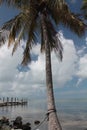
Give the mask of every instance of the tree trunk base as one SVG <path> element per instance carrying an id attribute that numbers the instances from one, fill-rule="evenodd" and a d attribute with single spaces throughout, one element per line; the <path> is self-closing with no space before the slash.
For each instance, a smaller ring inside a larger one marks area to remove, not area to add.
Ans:
<path id="1" fill-rule="evenodd" d="M 53 112 L 49 114 L 49 119 L 48 126 L 48 130 L 62 130 L 62 128 L 58 119 L 57 114 L 56 112 Z"/>

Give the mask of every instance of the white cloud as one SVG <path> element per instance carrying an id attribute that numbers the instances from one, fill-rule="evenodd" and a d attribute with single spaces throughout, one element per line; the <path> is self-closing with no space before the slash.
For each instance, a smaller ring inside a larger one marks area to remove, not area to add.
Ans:
<path id="1" fill-rule="evenodd" d="M 44 84 L 42 77 L 46 77 L 45 76 L 43 72 L 44 71 L 43 69 L 44 65 L 42 65 L 44 61 L 43 58 L 43 56 L 39 56 L 38 59 L 38 61 L 32 61 L 32 62 L 29 67 L 30 67 L 31 71 L 30 69 L 29 71 L 25 73 L 26 72 L 20 72 L 19 74 L 19 71 L 17 69 L 18 64 L 21 63 L 23 50 L 20 47 L 14 55 L 13 58 L 11 54 L 12 48 L 8 49 L 6 48 L 8 47 L 4 46 L 0 48 L 0 60 L 1 58 L 0 63 L 0 91 L 2 96 L 8 94 L 8 93 L 13 96 L 16 95 L 23 96 L 21 95 L 25 96 L 31 94 L 32 91 L 36 91 L 37 86 L 39 87 L 43 84 Z M 34 50 L 35 54 L 37 54 L 39 49 L 39 44 L 32 52 L 32 54 Z M 35 90 L 32 89 L 34 88 Z M 38 68 L 40 69 L 37 69 Z"/>
<path id="2" fill-rule="evenodd" d="M 85 55 L 83 54 L 87 51 L 87 47 L 85 46 L 81 47 L 77 52 L 78 56 L 81 57 Z"/>
<path id="3" fill-rule="evenodd" d="M 76 71 L 76 76 L 79 78 L 77 83 L 76 86 L 77 86 L 85 79 L 87 79 L 87 45 L 86 47 L 87 43 L 87 38 L 84 40 L 86 41 L 86 45 L 84 46 L 79 50 L 78 51 L 77 53 L 79 57 L 78 64 L 77 73 Z"/>
<path id="4" fill-rule="evenodd" d="M 66 39 L 62 36 L 64 35 L 61 35 L 61 40 L 63 44 L 64 50 L 63 57 L 63 61 L 59 63 L 54 55 L 53 56 L 52 60 L 53 58 L 53 72 L 54 76 L 52 77 L 54 77 L 54 81 L 56 84 L 57 87 L 57 84 L 63 85 L 68 81 L 70 81 L 73 77 L 75 75 L 77 62 L 78 58 L 76 52 L 75 45 L 74 47 L 74 42 L 72 40 Z"/>
<path id="5" fill-rule="evenodd" d="M 80 57 L 79 63 L 79 67 L 77 72 L 77 76 L 78 76 L 83 79 L 87 79 L 87 54 L 83 54 L 85 55 L 82 57 Z"/>
<path id="6" fill-rule="evenodd" d="M 33 92 L 38 93 L 38 91 L 41 93 L 45 87 L 46 86 L 45 81 L 45 55 L 40 53 L 40 44 L 39 44 L 32 50 L 32 54 L 38 55 L 38 57 L 36 61 L 32 61 L 30 65 L 29 66 L 29 71 L 25 72 L 19 72 L 17 69 L 17 65 L 21 63 L 23 50 L 20 47 L 17 51 L 12 58 L 11 53 L 11 49 L 8 50 L 6 46 L 3 46 L 0 50 L 0 91 L 2 96 L 8 94 L 12 96 L 25 96 L 33 94 L 31 93 Z M 73 40 L 67 39 L 65 39 L 61 32 L 60 37 L 60 38 L 63 44 L 64 50 L 63 55 L 64 55 L 62 63 L 61 61 L 60 63 L 54 53 L 52 53 L 52 64 L 53 76 L 53 80 L 54 86 L 58 87 L 62 86 L 69 81 L 72 80 L 73 76 L 76 75 L 76 71 L 77 72 L 77 76 L 80 78 L 84 78 L 84 74 L 86 77 L 86 72 L 85 74 L 87 64 L 86 59 L 87 59 L 87 55 L 85 55 L 79 60 L 76 51 Z M 78 72 L 76 70 L 77 68 L 77 64 L 79 64 L 79 66 Z M 79 61 L 79 63 L 77 62 Z"/>
<path id="7" fill-rule="evenodd" d="M 86 42 L 86 46 L 87 44 L 87 36 L 85 40 Z"/>

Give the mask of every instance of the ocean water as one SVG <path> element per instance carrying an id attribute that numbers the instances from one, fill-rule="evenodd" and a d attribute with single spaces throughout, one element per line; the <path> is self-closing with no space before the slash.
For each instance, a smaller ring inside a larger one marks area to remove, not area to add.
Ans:
<path id="1" fill-rule="evenodd" d="M 59 99 L 61 100 L 56 100 L 56 104 L 58 116 L 59 119 L 63 130 L 87 130 L 87 99 Z M 30 101 L 29 99 L 28 105 L 24 106 L 16 106 L 10 107 L 12 106 L 6 107 L 0 107 L 0 117 L 5 116 L 9 118 L 10 120 L 14 120 L 17 116 L 21 116 L 23 119 L 23 123 L 30 122 L 31 124 L 32 130 L 36 127 L 34 123 L 35 120 L 43 121 L 45 117 L 47 110 L 46 106 L 46 102 L 45 100 L 41 100 L 37 99 L 39 100 L 34 100 Z M 47 130 L 47 121 L 46 121 L 38 128 L 41 130 Z"/>

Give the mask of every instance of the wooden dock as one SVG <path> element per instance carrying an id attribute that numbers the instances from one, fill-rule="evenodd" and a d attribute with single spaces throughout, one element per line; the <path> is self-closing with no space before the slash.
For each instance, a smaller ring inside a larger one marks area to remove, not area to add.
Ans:
<path id="1" fill-rule="evenodd" d="M 8 106 L 12 106 L 23 105 L 27 105 L 28 101 L 24 99 L 19 100 L 16 98 L 13 99 L 12 97 L 11 99 L 7 97 L 5 102 L 5 98 L 2 99 L 4 100 L 0 100 L 0 107 Z"/>

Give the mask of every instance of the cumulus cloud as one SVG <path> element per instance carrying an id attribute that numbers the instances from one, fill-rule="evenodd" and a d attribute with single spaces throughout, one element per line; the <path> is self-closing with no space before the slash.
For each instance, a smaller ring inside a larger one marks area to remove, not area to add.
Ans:
<path id="1" fill-rule="evenodd" d="M 46 85 L 45 82 L 46 81 L 45 76 L 45 55 L 40 53 L 40 44 L 39 44 L 35 47 L 34 47 L 31 53 L 34 55 L 34 59 L 37 57 L 36 60 L 34 60 L 31 63 L 28 67 L 29 67 L 29 70 L 25 72 L 23 71 L 19 72 L 17 68 L 18 64 L 20 64 L 22 60 L 22 55 L 23 51 L 21 47 L 20 47 L 14 55 L 12 58 L 11 54 L 11 50 L 12 48 L 8 50 L 6 46 L 3 46 L 0 50 L 0 91 L 2 92 L 1 95 L 3 96 L 7 94 L 7 95 L 9 94 L 11 96 L 28 96 L 33 94 L 34 92 L 38 94 L 42 93 Z M 80 78 L 84 78 L 87 74 L 84 72 L 87 70 L 86 66 L 87 66 L 86 58 L 87 60 L 87 55 L 85 55 L 79 59 L 77 54 L 75 46 L 73 40 L 67 39 L 66 40 L 61 32 L 60 34 L 60 39 L 62 43 L 64 48 L 63 55 L 63 61 L 61 62 L 58 61 L 58 59 L 54 53 L 52 53 L 52 62 L 53 82 L 55 87 L 59 87 L 62 86 L 69 81 L 72 80 L 73 76 L 77 75 Z M 77 71 L 78 60 L 79 62 L 79 68 L 77 73 L 76 69 Z"/>
<path id="2" fill-rule="evenodd" d="M 0 91 L 2 96 L 7 95 L 5 94 L 12 96 L 18 95 L 19 96 L 26 96 L 26 94 L 28 95 L 32 93 L 33 90 L 34 92 L 37 87 L 41 87 L 42 83 L 43 85 L 43 80 L 42 78 L 44 73 L 41 74 L 40 71 L 44 72 L 43 71 L 43 69 L 44 65 L 42 65 L 44 60 L 43 61 L 43 57 L 38 57 L 38 61 L 32 61 L 32 62 L 29 66 L 30 70 L 25 73 L 23 70 L 23 72 L 19 72 L 17 68 L 18 64 L 21 63 L 23 54 L 22 56 L 23 51 L 21 47 L 20 47 L 14 55 L 13 58 L 11 54 L 12 48 L 8 49 L 7 46 L 4 46 L 0 48 L 0 60 L 1 58 L 0 63 Z M 34 50 L 35 54 L 35 55 L 39 52 L 37 52 L 39 49 L 39 44 L 32 52 L 32 54 Z M 39 59 L 41 58 L 42 60 Z M 38 68 L 40 69 L 37 69 Z M 45 78 L 45 75 L 44 76 Z"/>
<path id="3" fill-rule="evenodd" d="M 15 77 L 18 71 L 16 70 L 16 66 L 18 63 L 19 61 L 20 63 L 21 58 L 19 58 L 21 54 L 21 52 L 19 55 L 19 52 L 15 53 L 17 54 L 12 57 L 11 52 L 12 48 L 8 49 L 7 46 L 4 46 L 0 48 L 0 60 L 1 58 L 0 63 L 0 89 L 2 93 L 3 96 L 4 92 L 6 95 L 6 93 L 10 93 L 12 90 L 11 91 L 14 80 L 15 82 Z"/>
<path id="4" fill-rule="evenodd" d="M 78 77 L 78 81 L 76 86 L 78 86 L 83 80 L 87 79 L 87 45 L 86 47 L 87 43 L 87 38 L 84 40 L 86 41 L 86 45 L 81 48 L 81 49 L 77 51 L 78 57 L 79 57 L 77 70 L 76 75 Z"/>
<path id="5" fill-rule="evenodd" d="M 87 36 L 85 40 L 86 42 L 86 46 L 87 44 Z"/>
<path id="6" fill-rule="evenodd" d="M 74 44 L 73 40 L 67 39 L 65 39 L 63 35 L 62 36 L 62 32 L 61 35 L 60 39 L 63 45 L 64 50 L 63 55 L 63 60 L 62 62 L 58 62 L 57 58 L 53 55 L 52 54 L 53 63 L 52 61 L 53 65 L 53 73 L 54 81 L 56 84 L 57 87 L 59 83 L 60 86 L 65 84 L 66 82 L 71 80 L 75 74 L 76 70 L 76 67 L 78 58 Z"/>
<path id="7" fill-rule="evenodd" d="M 86 78 L 87 80 L 87 54 L 84 54 L 84 56 L 80 58 L 79 62 L 79 66 L 78 70 L 77 75 L 78 76 L 83 79 L 85 79 Z"/>

